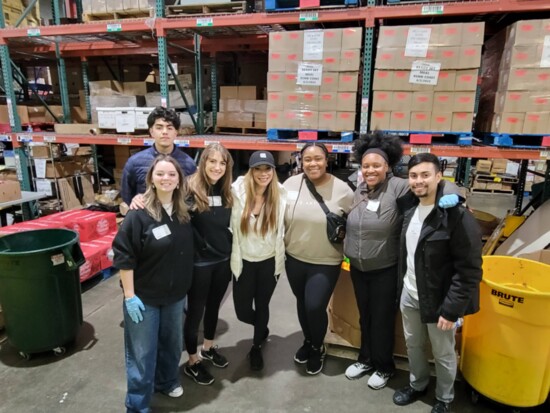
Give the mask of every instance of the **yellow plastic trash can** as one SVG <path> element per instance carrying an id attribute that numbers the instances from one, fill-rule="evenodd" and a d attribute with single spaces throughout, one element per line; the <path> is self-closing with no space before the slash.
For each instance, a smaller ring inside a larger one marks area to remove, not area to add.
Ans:
<path id="1" fill-rule="evenodd" d="M 480 312 L 465 318 L 462 334 L 462 346 L 460 368 L 463 376 L 473 389 L 489 399 L 512 407 L 532 407 L 544 403 L 550 391 L 550 265 L 531 260 L 500 256 L 484 256 L 483 261 L 483 279 L 480 289 Z"/>

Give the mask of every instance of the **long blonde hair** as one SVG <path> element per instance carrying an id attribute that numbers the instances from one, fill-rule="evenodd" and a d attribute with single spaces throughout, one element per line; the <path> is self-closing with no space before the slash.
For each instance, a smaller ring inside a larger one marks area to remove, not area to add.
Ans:
<path id="1" fill-rule="evenodd" d="M 253 212 L 255 204 L 256 188 L 253 176 L 253 168 L 250 168 L 244 177 L 244 184 L 246 195 L 246 201 L 241 218 L 240 227 L 242 233 L 246 235 L 251 231 L 255 231 L 265 237 L 269 231 L 276 231 L 277 227 L 278 213 L 280 198 L 280 194 L 277 175 L 273 169 L 273 177 L 263 195 L 264 201 L 264 213 L 260 215 L 261 221 L 258 229 L 258 219 L 252 229 L 250 226 L 250 216 Z"/>
<path id="2" fill-rule="evenodd" d="M 159 154 L 154 160 L 147 173 L 146 178 L 146 183 L 147 189 L 143 196 L 144 208 L 155 221 L 161 221 L 163 207 L 158 197 L 152 181 L 153 172 L 157 164 L 162 161 L 170 163 L 174 166 L 178 175 L 179 183 L 174 191 L 172 196 L 173 210 L 177 218 L 180 223 L 185 223 L 189 222 L 190 218 L 188 210 L 188 206 L 185 201 L 188 192 L 183 173 L 179 164 L 171 155 Z"/>
<path id="3" fill-rule="evenodd" d="M 188 182 L 190 192 L 194 198 L 196 210 L 200 213 L 210 210 L 208 198 L 211 185 L 209 181 L 206 172 L 207 161 L 209 157 L 216 153 L 220 154 L 226 163 L 226 170 L 224 174 L 220 179 L 221 185 L 222 205 L 227 208 L 233 207 L 233 198 L 231 190 L 232 178 L 233 160 L 229 152 L 225 147 L 218 143 L 214 143 L 208 145 L 201 154 L 199 161 L 198 170 L 194 174 L 189 177 Z"/>

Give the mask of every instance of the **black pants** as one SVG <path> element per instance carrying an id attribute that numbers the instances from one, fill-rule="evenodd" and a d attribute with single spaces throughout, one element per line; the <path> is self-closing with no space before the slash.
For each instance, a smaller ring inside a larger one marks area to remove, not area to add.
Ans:
<path id="1" fill-rule="evenodd" d="M 196 354 L 198 342 L 198 331 L 201 320 L 204 313 L 204 339 L 209 340 L 213 340 L 215 336 L 221 302 L 231 279 L 230 261 L 228 260 L 222 262 L 205 266 L 194 266 L 193 281 L 190 289 L 188 293 L 187 313 L 184 325 L 184 337 L 186 349 L 189 354 Z"/>
<path id="2" fill-rule="evenodd" d="M 361 338 L 361 346 L 358 361 L 364 363 L 370 362 L 376 370 L 386 373 L 392 373 L 395 369 L 393 357 L 395 320 L 397 306 L 396 302 L 397 288 L 397 265 L 387 268 L 374 271 L 362 272 L 352 266 L 350 272 L 360 316 Z"/>
<path id="3" fill-rule="evenodd" d="M 297 300 L 297 307 L 298 317 L 305 339 L 311 342 L 314 347 L 319 348 L 322 344 L 327 331 L 328 324 L 327 307 L 340 273 L 340 264 L 336 265 L 319 265 L 302 262 L 288 255 L 285 264 L 289 282 L 293 293 Z"/>
<path id="4" fill-rule="evenodd" d="M 275 278 L 275 259 L 271 258 L 266 260 L 258 262 L 250 262 L 243 259 L 243 265 L 242 272 L 238 279 L 233 278 L 233 297 L 236 314 L 238 319 L 243 322 L 254 326 L 254 331 L 253 344 L 258 346 L 261 345 L 265 337 L 269 320 L 269 304 L 277 283 L 277 278 Z"/>

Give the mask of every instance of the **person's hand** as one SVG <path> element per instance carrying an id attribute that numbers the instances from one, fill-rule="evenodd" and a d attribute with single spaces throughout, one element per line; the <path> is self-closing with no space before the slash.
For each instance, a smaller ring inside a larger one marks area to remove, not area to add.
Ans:
<path id="1" fill-rule="evenodd" d="M 452 330 L 454 327 L 455 326 L 455 322 L 449 321 L 444 318 L 441 316 L 440 316 L 437 324 L 437 328 L 443 331 L 445 331 Z"/>
<path id="2" fill-rule="evenodd" d="M 133 322 L 137 324 L 143 320 L 143 316 L 141 312 L 146 310 L 141 300 L 135 295 L 133 297 L 125 299 L 125 303 L 126 309 L 129 315 Z"/>
<path id="3" fill-rule="evenodd" d="M 450 208 L 455 206 L 459 203 L 459 199 L 458 195 L 454 194 L 447 194 L 449 195 L 444 195 L 440 198 L 438 206 L 445 209 Z"/>
<path id="4" fill-rule="evenodd" d="M 145 206 L 143 199 L 143 194 L 138 194 L 134 196 L 129 207 L 132 211 L 133 210 L 143 209 Z"/>

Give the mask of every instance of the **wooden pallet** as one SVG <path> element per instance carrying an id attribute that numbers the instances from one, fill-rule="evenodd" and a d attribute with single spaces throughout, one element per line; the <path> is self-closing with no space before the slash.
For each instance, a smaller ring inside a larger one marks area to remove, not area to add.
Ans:
<path id="1" fill-rule="evenodd" d="M 221 134 L 226 134 L 257 135 L 266 135 L 266 128 L 256 128 L 252 127 L 242 128 L 230 127 L 220 126 L 216 128 L 216 133 Z"/>
<path id="2" fill-rule="evenodd" d="M 154 9 L 149 9 L 145 10 L 139 9 L 129 9 L 125 10 L 118 10 L 109 12 L 101 13 L 89 13 L 83 14 L 83 20 L 84 22 L 108 20 L 119 20 L 123 19 L 134 18 L 153 17 L 155 12 Z"/>
<path id="3" fill-rule="evenodd" d="M 246 13 L 246 1 L 241 1 L 239 2 L 222 3 L 216 4 L 194 5 L 174 5 L 166 7 L 166 17 L 177 17 L 197 15 L 216 14 L 223 14 Z"/>

